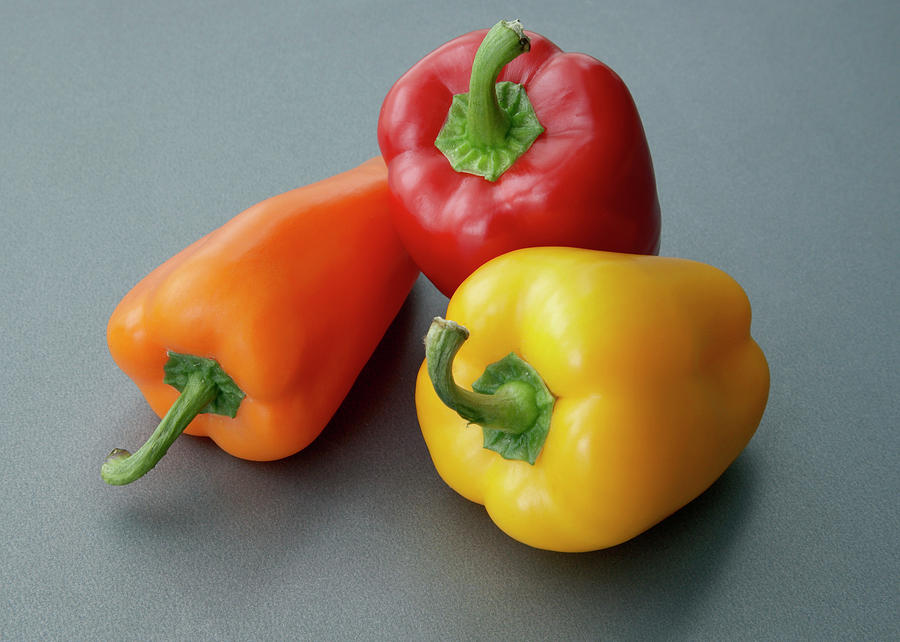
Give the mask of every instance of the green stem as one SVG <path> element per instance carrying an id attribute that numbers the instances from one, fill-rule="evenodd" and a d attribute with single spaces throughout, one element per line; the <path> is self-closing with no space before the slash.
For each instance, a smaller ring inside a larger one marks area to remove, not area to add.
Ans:
<path id="1" fill-rule="evenodd" d="M 101 469 L 102 479 L 112 485 L 124 485 L 136 480 L 152 469 L 165 454 L 171 445 L 199 413 L 212 413 L 234 418 L 245 394 L 215 360 L 188 354 L 168 352 L 169 359 L 164 367 L 163 382 L 172 386 L 181 393 L 146 443 L 134 454 L 122 449 L 113 449 Z"/>
<path id="2" fill-rule="evenodd" d="M 476 52 L 470 78 L 467 119 L 467 135 L 471 144 L 476 147 L 498 147 L 503 145 L 510 127 L 510 117 L 500 106 L 497 96 L 496 80 L 503 67 L 521 54 L 530 50 L 530 41 L 525 35 L 521 24 L 518 20 L 512 21 L 501 20 L 490 29 Z"/>
<path id="3" fill-rule="evenodd" d="M 530 43 L 518 21 L 500 21 L 486 35 L 476 53 L 471 71 L 469 92 L 454 95 L 444 123 L 435 140 L 435 146 L 446 157 L 454 171 L 480 176 L 491 182 L 497 181 L 531 146 L 544 130 L 529 99 L 524 86 L 510 81 L 495 82 L 504 66 L 520 54 L 530 50 Z"/>
<path id="4" fill-rule="evenodd" d="M 493 430 L 515 435 L 522 433 L 534 426 L 540 412 L 534 387 L 523 381 L 509 381 L 498 388 L 494 394 L 483 394 L 460 388 L 453 379 L 452 362 L 459 349 L 469 336 L 468 329 L 454 322 L 435 317 L 425 339 L 427 367 L 434 389 L 441 401 L 468 421 Z"/>
<path id="5" fill-rule="evenodd" d="M 136 453 L 132 454 L 126 450 L 116 448 L 111 452 L 101 469 L 101 476 L 109 485 L 123 485 L 133 482 L 148 472 L 157 464 L 177 438 L 200 412 L 211 403 L 217 394 L 218 388 L 215 382 L 200 370 L 189 375 L 184 389 L 151 436 Z"/>

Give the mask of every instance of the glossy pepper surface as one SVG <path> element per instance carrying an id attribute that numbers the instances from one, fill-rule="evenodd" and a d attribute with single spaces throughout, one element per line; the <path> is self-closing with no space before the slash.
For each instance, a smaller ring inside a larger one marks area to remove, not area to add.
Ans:
<path id="1" fill-rule="evenodd" d="M 165 419 L 146 445 L 132 457 L 125 451 L 114 451 L 102 470 L 108 483 L 125 484 L 152 467 L 183 428 L 188 434 L 208 436 L 231 455 L 250 460 L 273 460 L 294 454 L 312 441 L 327 424 L 404 301 L 418 273 L 392 227 L 386 168 L 381 158 L 375 158 L 354 169 L 322 181 L 271 198 L 252 207 L 168 260 L 139 282 L 118 305 L 108 323 L 108 345 L 114 360 L 137 384 L 154 410 Z"/>
<path id="2" fill-rule="evenodd" d="M 473 32 L 453 40 L 427 55 L 396 82 L 383 102 L 378 125 L 378 142 L 389 169 L 389 185 L 399 204 L 393 216 L 399 235 L 424 274 L 448 297 L 473 270 L 490 258 L 521 247 L 559 245 L 654 255 L 659 248 L 660 214 L 651 157 L 640 117 L 626 85 L 608 66 L 585 54 L 564 52 L 541 35 L 523 31 L 518 23 L 502 21 L 492 29 Z"/>
<path id="3" fill-rule="evenodd" d="M 768 367 L 762 351 L 750 336 L 750 305 L 741 287 L 725 273 L 705 264 L 685 260 L 565 248 L 534 248 L 512 252 L 488 262 L 467 279 L 448 303 L 447 321 L 436 319 L 426 339 L 426 359 L 417 378 L 416 401 L 419 422 L 436 469 L 445 482 L 469 500 L 483 504 L 496 524 L 512 537 L 531 546 L 559 551 L 587 551 L 612 546 L 636 536 L 698 496 L 721 475 L 752 437 L 762 417 L 768 394 Z"/>

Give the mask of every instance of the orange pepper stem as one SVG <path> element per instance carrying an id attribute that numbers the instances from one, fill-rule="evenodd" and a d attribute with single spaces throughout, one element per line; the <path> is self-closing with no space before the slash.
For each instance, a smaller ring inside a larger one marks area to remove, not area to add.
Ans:
<path id="1" fill-rule="evenodd" d="M 171 407 L 150 437 L 136 453 L 132 454 L 127 450 L 115 448 L 110 454 L 101 469 L 101 476 L 109 485 L 124 485 L 136 480 L 151 470 L 165 454 L 169 448 L 199 412 L 211 402 L 216 393 L 215 383 L 197 374 L 190 378 L 186 388 Z"/>
<path id="2" fill-rule="evenodd" d="M 501 365 L 502 372 L 492 377 L 494 383 L 484 385 L 491 393 L 477 392 L 463 389 L 454 382 L 452 372 L 452 363 L 459 349 L 469 336 L 468 330 L 455 322 L 436 317 L 431 324 L 425 340 L 428 373 L 438 397 L 449 407 L 457 412 L 461 417 L 486 429 L 515 437 L 528 433 L 544 418 L 549 424 L 549 413 L 552 409 L 553 398 L 533 368 L 513 354 L 514 362 L 510 362 L 508 357 L 493 366 Z M 516 371 L 524 366 L 528 370 L 525 376 Z M 480 381 L 490 376 L 490 365 Z"/>
<path id="3" fill-rule="evenodd" d="M 214 360 L 171 352 L 164 369 L 164 381 L 182 392 L 172 405 L 155 430 L 138 451 L 133 454 L 126 450 L 117 448 L 112 450 L 101 468 L 101 476 L 109 485 L 124 485 L 132 482 L 146 474 L 157 464 L 177 438 L 199 413 L 208 412 L 234 417 L 241 402 L 245 395 Z"/>

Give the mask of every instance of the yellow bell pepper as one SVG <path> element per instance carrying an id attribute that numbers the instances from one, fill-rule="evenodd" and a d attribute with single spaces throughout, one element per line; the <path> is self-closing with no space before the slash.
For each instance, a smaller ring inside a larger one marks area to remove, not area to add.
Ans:
<path id="1" fill-rule="evenodd" d="M 530 248 L 505 254 L 482 266 L 462 284 L 449 302 L 446 320 L 436 318 L 426 338 L 426 357 L 416 383 L 417 412 L 423 435 L 437 470 L 446 483 L 469 500 L 483 504 L 494 522 L 511 537 L 533 547 L 559 551 L 590 551 L 616 545 L 638 535 L 697 497 L 723 473 L 751 439 L 762 417 L 768 396 L 769 374 L 764 354 L 749 334 L 751 310 L 745 293 L 731 277 L 714 267 L 688 260 L 621 254 L 569 248 Z"/>

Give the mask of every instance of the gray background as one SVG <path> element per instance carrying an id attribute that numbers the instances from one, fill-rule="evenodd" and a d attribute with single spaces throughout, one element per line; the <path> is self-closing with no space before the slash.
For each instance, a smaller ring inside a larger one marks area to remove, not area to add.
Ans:
<path id="1" fill-rule="evenodd" d="M 285 638 L 543 639 L 897 638 L 898 620 L 898 268 L 900 3 L 894 2 L 712 2 L 438 3 L 426 8 L 419 2 L 4 2 L 0 2 L 0 352 L 2 540 L 0 559 L 0 638 Z M 111 446 L 137 446 L 157 423 L 141 395 L 108 356 L 103 331 L 114 305 L 142 276 L 187 244 L 264 198 L 349 168 L 377 153 L 375 128 L 380 102 L 395 79 L 428 51 L 459 34 L 488 25 L 515 16 L 565 49 L 590 53 L 617 69 L 634 94 L 652 149 L 663 213 L 662 253 L 709 262 L 729 272 L 746 288 L 754 309 L 753 333 L 770 359 L 771 398 L 759 432 L 739 459 L 707 493 L 650 531 L 614 549 L 574 556 L 533 550 L 503 536 L 480 507 L 459 498 L 436 476 L 416 425 L 411 388 L 429 318 L 444 311 L 446 300 L 422 278 L 339 412 L 312 447 L 289 459 L 264 465 L 233 459 L 205 439 L 181 438 L 154 472 L 128 488 L 110 488 L 100 481 L 97 469 Z"/>

